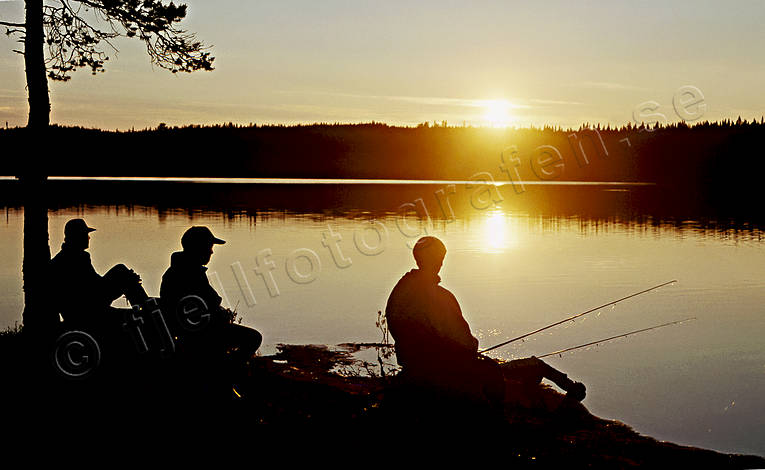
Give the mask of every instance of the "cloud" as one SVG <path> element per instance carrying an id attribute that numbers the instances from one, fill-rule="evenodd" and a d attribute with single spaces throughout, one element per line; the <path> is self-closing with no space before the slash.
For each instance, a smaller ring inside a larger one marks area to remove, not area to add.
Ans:
<path id="1" fill-rule="evenodd" d="M 588 88 L 595 88 L 611 90 L 644 90 L 645 88 L 636 86 L 618 83 L 610 82 L 585 81 L 575 85 L 578 86 Z"/>
<path id="2" fill-rule="evenodd" d="M 501 101 L 509 109 L 520 109 L 531 108 L 531 106 L 505 100 L 455 98 L 418 96 L 372 95 L 354 94 L 334 92 L 304 92 L 282 91 L 278 93 L 293 94 L 305 94 L 324 95 L 362 99 L 396 101 L 435 106 L 448 106 L 478 108 L 484 108 L 491 104 Z"/>
<path id="3" fill-rule="evenodd" d="M 416 103 L 430 105 L 469 107 L 475 107 L 484 108 L 500 100 L 509 109 L 513 109 L 530 108 L 530 106 L 515 103 L 505 100 L 475 99 L 448 98 L 436 97 L 417 97 L 397 96 L 379 97 L 379 98 Z"/>
<path id="4" fill-rule="evenodd" d="M 0 87 L 0 97 L 7 98 L 17 97 L 26 95 L 26 93 L 21 91 L 22 90 L 10 89 L 1 89 Z M 0 64 L 2 64 L 2 61 L 0 61 Z"/>
<path id="5" fill-rule="evenodd" d="M 531 99 L 528 101 L 535 103 L 543 104 L 560 105 L 582 105 L 585 103 L 572 101 L 555 100 L 535 99 Z"/>
<path id="6" fill-rule="evenodd" d="M 446 106 L 470 108 L 485 108 L 500 102 L 508 109 L 530 109 L 535 108 L 530 104 L 565 106 L 578 106 L 586 103 L 576 101 L 541 99 L 534 98 L 528 99 L 480 99 L 414 96 L 386 95 L 371 95 L 336 92 L 306 91 L 277 91 L 277 93 L 297 95 L 298 94 L 321 95 L 352 98 L 355 99 L 365 99 L 395 101 L 411 103 L 434 106 Z"/>

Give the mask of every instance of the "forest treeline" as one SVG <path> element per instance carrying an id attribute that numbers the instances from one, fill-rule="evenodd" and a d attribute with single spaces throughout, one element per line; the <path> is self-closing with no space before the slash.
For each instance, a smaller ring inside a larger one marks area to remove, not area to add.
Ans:
<path id="1" fill-rule="evenodd" d="M 765 141 L 765 123 L 739 121 L 703 122 L 691 126 L 681 123 L 650 127 L 628 125 L 620 128 L 583 126 L 577 129 L 545 128 L 501 129 L 436 125 L 398 127 L 377 123 L 360 124 L 268 125 L 237 126 L 232 125 L 169 127 L 163 124 L 154 129 L 118 131 L 52 126 L 44 137 L 34 137 L 22 128 L 0 130 L 0 147 L 3 157 L 4 175 L 11 176 L 29 172 L 60 176 L 154 176 L 444 179 L 467 180 L 479 173 L 497 180 L 520 179 L 526 180 L 633 181 L 654 182 L 667 188 L 718 187 L 745 189 L 746 185 L 758 185 L 758 178 L 764 168 L 761 143 Z M 29 155 L 29 141 L 44 138 L 47 151 L 43 156 Z"/>

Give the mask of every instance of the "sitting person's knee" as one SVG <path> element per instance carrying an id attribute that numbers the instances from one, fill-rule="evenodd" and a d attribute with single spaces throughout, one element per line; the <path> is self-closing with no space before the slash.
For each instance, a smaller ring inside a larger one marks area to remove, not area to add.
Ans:
<path id="1" fill-rule="evenodd" d="M 253 352 L 259 348 L 262 343 L 263 339 L 262 334 L 258 331 L 251 328 L 248 341 L 250 348 Z"/>

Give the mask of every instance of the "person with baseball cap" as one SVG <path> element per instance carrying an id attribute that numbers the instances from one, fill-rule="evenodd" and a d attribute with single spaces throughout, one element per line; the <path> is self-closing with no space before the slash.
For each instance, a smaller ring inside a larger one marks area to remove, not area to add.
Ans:
<path id="1" fill-rule="evenodd" d="M 233 313 L 221 305 L 222 298 L 210 284 L 206 273 L 208 264 L 211 259 L 214 245 L 223 245 L 225 241 L 213 235 L 207 226 L 193 226 L 186 230 L 181 239 L 182 250 L 171 255 L 170 266 L 163 275 L 160 288 L 160 302 L 162 311 L 166 312 L 171 331 L 186 351 L 202 361 L 214 364 L 228 351 L 233 350 L 234 359 L 241 363 L 246 363 L 262 344 L 262 336 L 257 330 L 233 323 Z"/>
<path id="2" fill-rule="evenodd" d="M 66 324 L 79 327 L 90 327 L 107 321 L 105 312 L 114 300 L 124 295 L 133 306 L 146 300 L 148 296 L 142 286 L 140 276 L 123 264 L 114 265 L 103 277 L 97 273 L 92 264 L 90 254 L 86 251 L 89 247 L 90 234 L 97 229 L 88 226 L 82 218 L 68 220 L 64 229 L 64 241 L 59 252 L 51 261 L 49 267 L 49 280 L 53 289 L 53 295 L 50 303 L 62 316 Z M 115 323 L 120 319 L 114 318 Z"/>

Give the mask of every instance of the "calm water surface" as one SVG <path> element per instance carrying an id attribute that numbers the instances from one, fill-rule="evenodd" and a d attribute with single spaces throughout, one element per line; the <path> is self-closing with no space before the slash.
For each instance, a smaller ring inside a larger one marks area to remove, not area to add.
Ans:
<path id="1" fill-rule="evenodd" d="M 455 294 L 474 333 L 484 348 L 590 308 L 674 278 L 678 283 L 605 309 L 492 353 L 495 357 L 510 358 L 537 355 L 640 328 L 691 317 L 697 320 L 551 358 L 548 362 L 588 385 L 587 407 L 598 416 L 625 421 L 640 432 L 665 440 L 733 452 L 765 453 L 765 314 L 765 244 L 758 229 L 739 225 L 734 228 L 680 219 L 664 224 L 634 209 L 632 189 L 587 188 L 586 197 L 579 193 L 560 197 L 553 203 L 529 195 L 525 205 L 511 198 L 512 189 L 503 186 L 503 201 L 484 205 L 492 195 L 457 191 L 451 208 L 438 206 L 437 187 L 422 187 L 405 194 L 401 188 L 378 187 L 376 193 L 395 202 L 386 206 L 373 197 L 352 198 L 353 189 L 336 187 L 333 198 L 301 189 L 296 197 L 307 202 L 261 206 L 250 202 L 246 208 L 183 208 L 87 203 L 52 208 L 48 215 L 52 254 L 60 249 L 65 221 L 77 215 L 99 230 L 91 234 L 91 255 L 96 270 L 102 273 L 115 263 L 124 262 L 139 272 L 150 295 L 158 295 L 161 275 L 168 266 L 171 253 L 180 249 L 180 236 L 189 225 L 207 225 L 228 244 L 216 247 L 209 269 L 211 281 L 244 321 L 264 333 L 265 352 L 273 351 L 275 344 L 370 342 L 381 339 L 375 321 L 391 289 L 401 275 L 414 266 L 410 248 L 414 240 L 426 233 L 440 237 L 449 249 L 441 275 L 443 285 Z M 0 235 L 4 247 L 0 267 L 0 327 L 20 322 L 23 209 L 7 207 Z M 587 202 L 578 210 L 560 202 L 572 198 Z"/>

